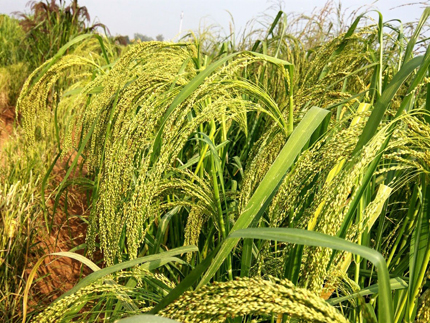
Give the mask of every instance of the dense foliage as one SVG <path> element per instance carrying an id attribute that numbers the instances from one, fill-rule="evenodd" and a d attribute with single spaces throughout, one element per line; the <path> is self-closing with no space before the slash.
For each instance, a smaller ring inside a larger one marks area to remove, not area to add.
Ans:
<path id="1" fill-rule="evenodd" d="M 23 320 L 42 322 L 73 321 L 113 321 L 145 312 L 184 322 L 427 322 L 430 316 L 427 273 L 430 256 L 429 170 L 430 124 L 428 85 L 430 50 L 420 53 L 417 44 L 430 12 L 427 8 L 410 35 L 401 23 L 384 22 L 381 13 L 373 25 L 361 15 L 354 18 L 346 29 L 321 22 L 317 31 L 312 23 L 297 31 L 300 20 L 289 26 L 287 16 L 281 10 L 267 29 L 252 32 L 236 45 L 234 35 L 221 41 L 194 34 L 180 43 L 144 42 L 130 45 L 119 55 L 114 44 L 95 34 L 82 34 L 65 43 L 27 78 L 17 103 L 17 112 L 21 117 L 18 135 L 3 148 L 0 193 L 1 272 L 7 273 L 9 264 L 21 257 L 19 282 L 7 277 L 9 287 L 23 297 Z M 94 271 L 48 306 L 31 306 L 31 286 L 47 254 L 30 265 L 19 251 L 32 235 L 21 238 L 23 229 L 49 232 L 62 204 L 67 212 L 67 193 L 78 189 L 91 211 L 80 218 L 89 224 L 85 244 L 78 247 L 86 253 L 62 252 L 52 255 L 77 259 Z M 20 316 L 7 302 L 1 314 L 8 321 Z M 123 320 L 154 323 L 154 318 L 148 315 Z M 65 158 L 64 172 L 56 178 L 54 168 Z M 21 299 L 5 292 L 3 297 L 16 305 Z M 104 261 L 97 264 L 99 251 Z"/>

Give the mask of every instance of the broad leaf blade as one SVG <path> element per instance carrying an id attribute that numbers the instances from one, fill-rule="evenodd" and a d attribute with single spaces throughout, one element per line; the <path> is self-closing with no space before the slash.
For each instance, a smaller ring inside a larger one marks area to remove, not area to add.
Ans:
<path id="1" fill-rule="evenodd" d="M 365 126 L 353 153 L 354 154 L 358 153 L 369 141 L 375 134 L 388 106 L 400 87 L 406 79 L 422 62 L 423 58 L 422 55 L 414 58 L 402 66 L 402 68 L 395 75 L 376 103 L 374 108 Z"/>
<path id="2" fill-rule="evenodd" d="M 390 280 L 386 262 L 383 256 L 377 251 L 334 236 L 327 235 L 319 232 L 290 228 L 249 228 L 233 232 L 229 237 L 233 241 L 237 241 L 238 238 L 260 239 L 267 240 L 273 240 L 286 242 L 303 245 L 319 247 L 323 247 L 346 251 L 358 255 L 371 261 L 378 269 L 378 275 L 379 295 L 378 312 L 379 322 L 385 322 L 389 323 L 393 322 L 393 313 Z"/>
<path id="3" fill-rule="evenodd" d="M 260 184 L 246 206 L 244 211 L 239 217 L 232 229 L 232 232 L 239 229 L 247 228 L 255 218 L 261 216 L 279 187 L 287 172 L 310 138 L 313 133 L 324 120 L 329 113 L 329 111 L 314 107 L 308 111 L 308 112 L 294 131 Z M 230 239 L 224 241 L 219 252 L 216 256 L 211 265 L 199 284 L 198 288 L 208 283 L 233 249 L 240 239 Z"/>
<path id="4" fill-rule="evenodd" d="M 375 294 L 379 292 L 379 285 L 377 284 L 373 284 L 375 285 L 372 285 L 362 289 L 358 292 L 348 295 L 340 297 L 333 298 L 326 301 L 331 305 L 336 305 L 340 303 L 351 299 L 365 296 Z M 390 279 L 390 283 L 391 289 L 394 290 L 404 289 L 408 288 L 408 284 L 403 280 L 399 277 L 398 277 Z"/>
<path id="5" fill-rule="evenodd" d="M 169 258 L 176 255 L 185 254 L 183 253 L 198 251 L 198 248 L 194 246 L 186 246 L 173 249 L 159 254 L 151 255 L 131 260 L 114 265 L 97 271 L 87 276 L 71 289 L 55 300 L 53 304 L 66 297 L 73 294 L 82 288 L 87 286 L 101 278 L 118 271 L 132 267 L 143 263 L 152 262 L 157 262 L 162 263 L 164 258 Z"/>

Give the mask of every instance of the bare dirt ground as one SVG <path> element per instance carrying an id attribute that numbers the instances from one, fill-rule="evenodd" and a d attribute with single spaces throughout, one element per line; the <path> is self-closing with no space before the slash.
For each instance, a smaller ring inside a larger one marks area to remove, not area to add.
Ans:
<path id="1" fill-rule="evenodd" d="M 87 226 L 77 215 L 85 217 L 87 213 L 86 202 L 84 198 L 77 192 L 73 192 L 68 194 L 67 202 L 62 199 L 54 217 L 52 225 L 52 230 L 48 233 L 45 227 L 45 223 L 40 223 L 44 227 L 39 230 L 39 234 L 36 240 L 36 246 L 31 254 L 32 258 L 28 271 L 29 272 L 41 255 L 45 255 L 56 252 L 70 251 L 72 249 L 85 243 L 85 237 Z M 39 280 L 32 286 L 33 304 L 50 302 L 71 288 L 84 276 L 88 275 L 91 271 L 79 262 L 67 257 L 50 256 L 45 258 L 44 262 L 39 268 L 37 278 L 44 278 Z M 51 210 L 50 214 L 52 217 L 53 201 L 50 201 L 48 206 Z M 83 255 L 83 249 L 74 251 Z M 65 211 L 66 203 L 67 203 L 67 212 Z"/>
<path id="2" fill-rule="evenodd" d="M 83 255 L 85 248 L 84 246 L 87 229 L 87 225 L 84 219 L 88 218 L 89 213 L 86 193 L 78 187 L 69 187 L 67 194 L 63 194 L 55 211 L 55 215 L 52 224 L 52 230 L 47 234 L 46 225 L 43 221 L 41 230 L 37 239 L 37 246 L 32 254 L 33 258 L 28 269 L 28 274 L 41 256 L 56 252 L 72 251 Z M 84 277 L 93 271 L 78 261 L 67 257 L 49 256 L 44 261 L 37 271 L 37 278 L 43 278 L 34 283 L 32 287 L 32 300 L 29 305 L 35 309 L 42 305 L 47 305 L 74 286 Z M 59 184 L 65 175 L 68 157 L 66 157 L 53 168 L 54 186 Z M 50 217 L 52 217 L 55 201 L 53 197 L 47 202 Z M 99 253 L 95 253 L 95 261 L 99 266 L 104 267 L 100 263 L 103 256 Z"/>
<path id="3" fill-rule="evenodd" d="M 87 226 L 84 220 L 88 215 L 87 200 L 86 193 L 77 187 L 70 187 L 67 193 L 62 195 L 51 224 L 52 228 L 49 233 L 46 228 L 46 224 L 41 215 L 35 240 L 28 251 L 28 267 L 25 271 L 28 275 L 41 256 L 60 251 L 69 251 L 84 244 Z M 91 273 L 91 270 L 77 261 L 67 257 L 49 256 L 44 261 L 37 271 L 36 276 L 30 291 L 29 312 L 37 308 L 41 309 L 65 292 L 73 287 L 83 277 Z M 13 107 L 0 108 L 0 158 L 2 146 L 12 137 L 15 118 L 15 111 Z M 53 184 L 51 190 L 64 179 L 67 157 L 57 163 L 53 170 Z M 46 200 L 49 211 L 49 222 L 51 221 L 54 207 L 54 198 Z M 83 255 L 84 247 L 74 251 Z M 96 259 L 102 259 L 102 255 L 98 254 Z"/>
<path id="4" fill-rule="evenodd" d="M 13 124 L 15 116 L 15 112 L 13 107 L 1 107 L 1 104 L 0 106 L 0 149 L 2 148 L 4 144 L 12 133 L 13 131 Z"/>

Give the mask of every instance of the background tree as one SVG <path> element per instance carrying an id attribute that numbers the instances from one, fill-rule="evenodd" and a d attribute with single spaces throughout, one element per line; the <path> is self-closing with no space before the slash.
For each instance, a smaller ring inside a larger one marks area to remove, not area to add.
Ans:
<path id="1" fill-rule="evenodd" d="M 151 37 L 146 35 L 144 35 L 140 33 L 135 33 L 134 35 L 134 39 L 137 40 L 139 40 L 143 42 L 151 41 L 155 40 Z"/>
<path id="2" fill-rule="evenodd" d="M 79 6 L 78 0 L 72 0 L 70 5 L 66 6 L 64 1 L 60 0 L 58 4 L 55 0 L 47 1 L 30 1 L 28 4 L 31 10 L 29 15 L 18 11 L 17 15 L 20 19 L 20 24 L 25 32 L 26 36 L 25 42 L 27 49 L 27 60 L 33 69 L 57 53 L 60 48 L 78 34 L 93 32 L 99 27 L 106 29 L 105 25 L 98 23 L 90 25 L 90 16 L 88 10 L 85 6 Z"/>

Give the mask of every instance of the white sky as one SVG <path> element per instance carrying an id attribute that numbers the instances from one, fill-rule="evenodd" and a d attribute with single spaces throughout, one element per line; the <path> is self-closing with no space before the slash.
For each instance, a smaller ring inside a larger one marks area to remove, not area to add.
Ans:
<path id="1" fill-rule="evenodd" d="M 183 33 L 188 30 L 197 30 L 200 23 L 221 25 L 227 31 L 231 20 L 228 11 L 233 15 L 237 32 L 244 28 L 246 22 L 264 12 L 275 16 L 277 12 L 273 10 L 265 11 L 276 3 L 282 3 L 284 12 L 309 13 L 316 7 L 322 7 L 327 1 L 307 0 L 291 0 L 277 1 L 255 0 L 79 0 L 79 5 L 87 7 L 91 16 L 91 21 L 99 21 L 107 25 L 112 35 L 128 35 L 132 37 L 134 33 L 141 33 L 155 38 L 156 34 L 163 34 L 166 39 L 173 39 L 178 33 L 179 29 L 181 12 L 184 12 L 182 29 Z M 382 12 L 385 21 L 396 17 L 404 22 L 419 20 L 425 6 L 430 6 L 430 1 L 404 0 L 342 0 L 342 9 L 354 10 L 363 5 L 371 5 Z M 0 13 L 10 14 L 15 11 L 30 11 L 26 5 L 29 0 L 0 0 Z M 403 5 L 413 2 L 416 4 L 407 6 Z"/>

